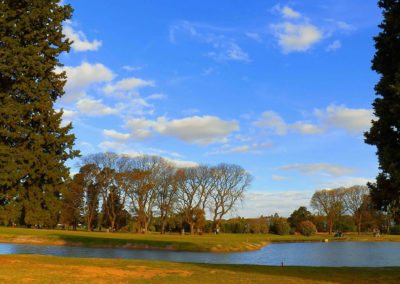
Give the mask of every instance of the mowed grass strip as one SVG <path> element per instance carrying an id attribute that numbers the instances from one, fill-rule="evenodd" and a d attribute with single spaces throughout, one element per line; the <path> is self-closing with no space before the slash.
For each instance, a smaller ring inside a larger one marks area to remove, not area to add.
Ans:
<path id="1" fill-rule="evenodd" d="M 218 234 L 190 235 L 168 234 L 162 235 L 158 233 L 139 234 L 129 233 L 118 233 L 96 232 L 76 231 L 54 230 L 32 229 L 0 227 L 0 242 L 5 243 L 38 244 L 36 245 L 63 245 L 93 247 L 118 247 L 134 249 L 155 249 L 185 251 L 202 251 L 223 252 L 246 251 L 257 250 L 271 242 L 320 242 L 326 239 L 330 241 L 389 241 L 400 242 L 400 235 L 383 235 L 380 237 L 374 237 L 370 234 L 347 234 L 342 238 L 336 238 L 324 234 L 307 237 L 299 235 L 293 235 L 283 236 L 268 234 L 269 235 L 243 234 Z"/>
<path id="2" fill-rule="evenodd" d="M 216 265 L 134 260 L 69 258 L 31 255 L 9 255 L 0 257 L 0 283 L 108 283 L 353 283 L 400 283 L 400 268 L 334 268 L 300 267 L 280 267 L 245 265 Z"/>

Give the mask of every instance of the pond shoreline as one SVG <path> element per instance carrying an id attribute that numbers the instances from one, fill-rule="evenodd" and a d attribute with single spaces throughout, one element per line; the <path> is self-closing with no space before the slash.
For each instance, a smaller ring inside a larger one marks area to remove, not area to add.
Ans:
<path id="1" fill-rule="evenodd" d="M 396 256 L 400 255 L 400 246 L 393 242 L 333 242 L 325 243 L 319 242 L 285 243 L 272 243 L 261 250 L 231 253 L 217 253 L 209 251 L 184 251 L 152 249 L 127 249 L 123 247 L 94 247 L 62 246 L 6 243 L 0 244 L 0 255 L 18 255 L 22 254 L 37 255 L 46 255 L 60 257 L 110 259 L 133 259 L 176 262 L 183 263 L 235 264 L 252 265 L 293 266 L 324 267 L 387 267 L 391 266 L 400 268 L 400 259 Z"/>
<path id="2" fill-rule="evenodd" d="M 52 246 L 72 247 L 93 248 L 101 248 L 137 250 L 162 251 L 179 252 L 185 251 L 190 252 L 201 252 L 224 253 L 249 252 L 259 250 L 271 244 L 298 243 L 315 243 L 324 242 L 324 239 L 313 239 L 307 240 L 301 239 L 295 240 L 272 240 L 256 243 L 245 242 L 240 244 L 240 247 L 223 247 L 218 245 L 207 249 L 182 249 L 169 245 L 164 247 L 156 246 L 152 246 L 144 244 L 136 243 L 132 239 L 132 243 L 128 241 L 124 244 L 119 245 L 113 244 L 87 244 L 76 242 L 71 242 L 63 240 L 54 240 L 28 235 L 8 236 L 0 235 L 0 243 L 5 244 L 22 244 L 29 245 Z M 373 239 L 369 238 L 361 239 L 348 239 L 346 237 L 342 238 L 328 239 L 328 242 L 400 242 L 397 240 L 378 238 Z"/>
<path id="3" fill-rule="evenodd" d="M 375 237 L 371 234 L 347 234 L 343 237 L 339 238 L 325 234 L 318 234 L 313 236 L 307 237 L 299 235 L 287 235 L 283 236 L 268 234 L 264 235 L 242 234 L 228 234 L 222 233 L 217 235 L 213 234 L 193 235 L 167 234 L 163 235 L 154 233 L 143 234 L 127 233 L 118 233 L 57 230 L 35 229 L 0 227 L 0 243 L 43 245 L 97 248 L 111 248 L 133 250 L 145 250 L 203 252 L 225 253 L 257 251 L 270 244 L 279 243 L 315 243 L 328 241 L 329 242 L 400 242 L 400 235 L 383 235 L 379 237 Z"/>

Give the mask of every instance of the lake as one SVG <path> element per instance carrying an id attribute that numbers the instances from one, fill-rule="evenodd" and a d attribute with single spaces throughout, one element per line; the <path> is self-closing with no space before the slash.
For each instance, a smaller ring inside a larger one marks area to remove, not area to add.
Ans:
<path id="1" fill-rule="evenodd" d="M 338 242 L 322 243 L 279 243 L 271 244 L 258 251 L 234 253 L 187 252 L 144 250 L 136 250 L 105 248 L 95 248 L 29 245 L 13 244 L 0 244 L 0 254 L 37 254 L 70 257 L 103 258 L 114 258 L 156 260 L 182 262 L 211 263 L 218 264 L 246 264 L 269 265 L 279 265 L 283 262 L 284 265 L 306 266 L 318 266 L 339 267 L 343 266 L 358 267 L 367 267 L 400 266 L 400 243 L 392 242 Z"/>

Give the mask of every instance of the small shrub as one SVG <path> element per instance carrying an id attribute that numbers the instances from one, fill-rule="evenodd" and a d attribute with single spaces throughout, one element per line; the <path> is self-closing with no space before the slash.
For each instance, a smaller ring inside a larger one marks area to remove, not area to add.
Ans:
<path id="1" fill-rule="evenodd" d="M 302 221 L 299 226 L 299 230 L 302 235 L 307 236 L 315 235 L 315 234 L 317 231 L 316 226 L 310 221 Z"/>
<path id="2" fill-rule="evenodd" d="M 281 218 L 275 219 L 271 227 L 271 231 L 279 235 L 289 235 L 290 231 L 290 226 L 286 220 L 287 219 Z"/>

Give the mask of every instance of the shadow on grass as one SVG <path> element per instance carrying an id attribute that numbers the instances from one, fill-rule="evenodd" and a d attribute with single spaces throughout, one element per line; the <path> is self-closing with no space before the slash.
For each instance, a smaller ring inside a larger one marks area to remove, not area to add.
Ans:
<path id="1" fill-rule="evenodd" d="M 282 276 L 297 278 L 306 281 L 315 281 L 341 283 L 400 283 L 400 267 L 366 268 L 368 267 L 313 267 L 289 266 L 284 267 L 276 266 L 246 265 L 234 265 L 212 264 L 214 265 L 192 263 L 191 265 L 197 266 L 204 269 L 210 270 L 214 270 L 216 269 L 232 273 L 242 273 L 249 274 L 249 278 L 250 280 L 252 275 L 267 276 Z"/>
<path id="2" fill-rule="evenodd" d="M 355 267 L 312 267 L 288 266 L 284 267 L 276 266 L 246 265 L 231 265 L 215 264 L 217 265 L 199 264 L 193 263 L 192 265 L 209 270 L 213 270 L 217 269 L 228 273 L 245 274 L 249 274 L 249 277 L 257 275 L 262 278 L 264 275 L 267 279 L 268 276 L 281 277 L 293 277 L 294 279 L 288 281 L 291 283 L 296 279 L 300 279 L 306 283 L 312 281 L 335 283 L 400 283 L 400 267 L 367 268 Z"/>

